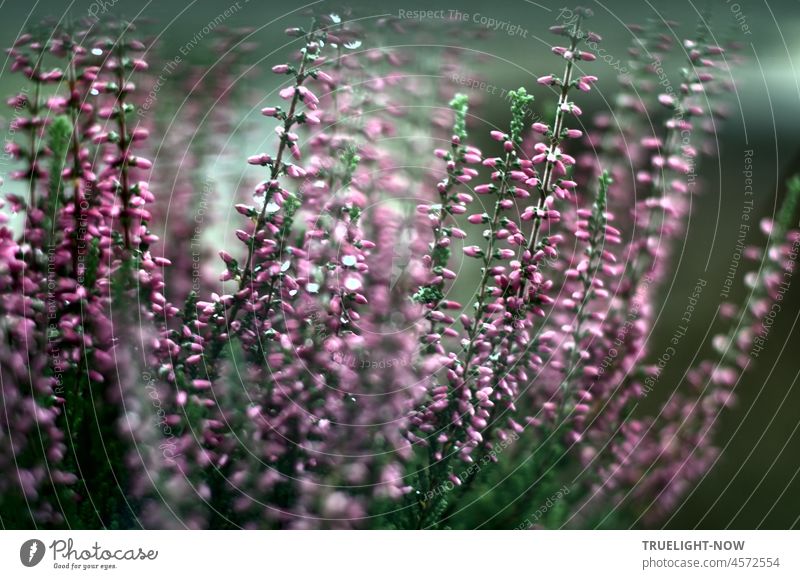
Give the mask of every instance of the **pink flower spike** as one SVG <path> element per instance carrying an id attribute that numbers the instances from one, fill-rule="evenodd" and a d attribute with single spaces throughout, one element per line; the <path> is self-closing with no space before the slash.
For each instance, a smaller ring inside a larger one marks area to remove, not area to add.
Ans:
<path id="1" fill-rule="evenodd" d="M 300 178 L 305 177 L 307 173 L 303 168 L 293 164 L 287 165 L 287 173 L 290 177 L 295 178 Z"/>
<path id="2" fill-rule="evenodd" d="M 295 88 L 294 86 L 290 86 L 283 89 L 279 92 L 279 96 L 285 100 L 291 100 L 294 96 L 295 92 Z"/>
<path id="3" fill-rule="evenodd" d="M 248 158 L 247 162 L 252 165 L 256 165 L 265 166 L 272 163 L 271 157 L 267 154 L 261 154 L 259 155 L 255 155 Z"/>
<path id="4" fill-rule="evenodd" d="M 673 107 L 675 103 L 674 97 L 668 94 L 660 94 L 658 97 L 658 101 L 663 105 L 669 107 Z"/>
<path id="5" fill-rule="evenodd" d="M 319 99 L 307 88 L 302 86 L 297 89 L 300 93 L 300 96 L 304 104 L 310 109 L 315 110 L 319 103 Z"/>
<path id="6" fill-rule="evenodd" d="M 584 368 L 584 374 L 588 377 L 595 377 L 599 376 L 600 373 L 598 368 L 594 366 L 587 366 L 585 367 Z"/>
<path id="7" fill-rule="evenodd" d="M 128 159 L 129 165 L 143 169 L 148 169 L 152 168 L 152 162 L 149 160 L 142 157 L 132 156 Z"/>
<path id="8" fill-rule="evenodd" d="M 586 81 L 585 78 L 588 78 L 586 77 L 579 79 L 576 81 L 576 85 L 578 89 L 584 92 L 589 92 L 591 89 L 591 83 Z"/>
<path id="9" fill-rule="evenodd" d="M 470 257 L 479 257 L 483 255 L 483 251 L 480 247 L 476 245 L 466 246 L 463 249 L 464 254 Z"/>
<path id="10" fill-rule="evenodd" d="M 499 250 L 498 251 L 498 256 L 500 259 L 507 260 L 513 259 L 516 255 L 515 251 L 510 249 L 501 249 Z"/>

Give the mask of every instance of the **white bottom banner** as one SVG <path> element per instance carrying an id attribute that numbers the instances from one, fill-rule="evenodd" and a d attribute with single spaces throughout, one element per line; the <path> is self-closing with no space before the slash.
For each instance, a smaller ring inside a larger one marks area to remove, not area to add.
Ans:
<path id="1" fill-rule="evenodd" d="M 291 531 L 0 531 L 0 578 L 100 576 L 118 578 L 167 577 L 194 572 L 199 577 L 239 577 L 238 572 L 249 572 L 248 577 L 397 578 L 437 576 L 459 579 L 512 573 L 519 577 L 549 576 L 578 577 L 579 572 L 601 577 L 770 577 L 800 577 L 800 533 L 788 531 L 465 531 L 443 532 Z"/>

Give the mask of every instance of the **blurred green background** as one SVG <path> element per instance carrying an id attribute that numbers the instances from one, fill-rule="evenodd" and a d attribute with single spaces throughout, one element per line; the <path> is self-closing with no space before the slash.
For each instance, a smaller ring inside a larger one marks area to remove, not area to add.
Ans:
<path id="1" fill-rule="evenodd" d="M 711 354 L 706 333 L 719 301 L 718 295 L 735 245 L 742 206 L 744 150 L 753 150 L 753 177 L 758 215 L 772 215 L 782 199 L 786 177 L 800 170 L 800 76 L 800 2 L 793 0 L 771 1 L 755 0 L 699 2 L 680 0 L 661 2 L 615 0 L 583 3 L 596 13 L 591 28 L 602 34 L 607 51 L 624 61 L 634 34 L 624 25 L 652 20 L 678 20 L 688 34 L 703 13 L 719 40 L 739 40 L 746 60 L 733 71 L 738 89 L 730 95 L 730 119 L 717 130 L 719 157 L 705 161 L 700 171 L 703 194 L 694 198 L 694 210 L 670 287 L 664 289 L 665 301 L 650 344 L 652 353 L 662 352 L 698 276 L 709 281 L 687 335 L 647 404 L 654 410 L 679 382 L 694 358 Z M 173 2 L 136 0 L 63 2 L 19 0 L 0 4 L 0 43 L 7 47 L 26 27 L 46 17 L 121 17 L 149 22 L 147 29 L 155 31 L 162 55 L 175 55 L 218 15 L 237 6 L 224 25 L 255 27 L 259 50 L 255 55 L 270 66 L 286 59 L 284 27 L 305 24 L 304 8 L 338 12 L 348 5 L 366 28 L 383 15 L 399 16 L 401 10 L 457 10 L 467 15 L 469 25 L 479 30 L 489 18 L 520 28 L 496 31 L 466 47 L 464 68 L 475 68 L 489 83 L 509 90 L 523 85 L 538 96 L 537 102 L 550 102 L 548 94 L 535 84 L 535 78 L 554 69 L 558 61 L 548 53 L 553 37 L 547 33 L 564 3 L 529 0 L 421 2 L 358 1 L 346 3 L 207 0 Z M 795 280 L 758 365 L 738 383 L 738 405 L 722 416 L 717 443 L 723 449 L 720 459 L 667 523 L 670 528 L 787 528 L 800 526 L 800 386 L 796 383 L 800 368 L 800 340 L 796 326 L 800 312 L 800 280 Z M 586 113 L 607 110 L 616 85 L 615 74 L 598 63 L 599 89 L 582 99 Z M 421 59 L 430 55 L 425 43 L 444 45 L 458 40 L 437 33 L 436 19 L 426 23 L 432 33 L 425 39 L 396 37 L 391 41 L 418 45 L 412 52 Z M 507 117 L 507 100 L 484 93 L 483 122 L 504 127 Z M 10 74 L 5 60 L 0 75 L 0 92 L 11 95 L 20 85 L 20 75 Z M 201 38 L 188 60 L 214 62 L 213 45 Z M 263 83 L 264 93 L 274 90 L 277 80 L 273 75 L 256 75 L 247 82 Z M 5 175 L 11 168 L 7 162 L 0 167 L 4 178 L 3 193 L 15 190 Z M 741 268 L 737 276 L 735 296 L 745 299 Z M 252 143 L 231 143 L 247 155 L 257 151 Z M 157 106 L 180 108 L 181 103 L 164 99 Z M 762 243 L 757 231 L 751 232 L 748 242 Z M 444 88 L 453 81 L 442 78 Z"/>

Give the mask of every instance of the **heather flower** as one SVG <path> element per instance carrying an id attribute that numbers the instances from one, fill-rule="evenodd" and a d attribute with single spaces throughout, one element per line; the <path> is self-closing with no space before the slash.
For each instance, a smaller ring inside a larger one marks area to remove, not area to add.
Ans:
<path id="1" fill-rule="evenodd" d="M 108 205 L 108 216 L 117 218 L 122 231 L 122 240 L 125 250 L 137 249 L 140 244 L 150 245 L 156 240 L 148 233 L 146 224 L 151 216 L 143 206 L 154 201 L 154 197 L 149 190 L 147 181 L 136 181 L 137 169 L 147 170 L 152 167 L 151 161 L 135 153 L 133 149 L 140 147 L 147 134 L 130 125 L 135 106 L 129 102 L 129 95 L 137 89 L 131 79 L 134 73 L 146 68 L 146 63 L 132 55 L 145 49 L 139 42 L 127 40 L 121 33 L 119 39 L 103 39 L 95 42 L 94 48 L 109 53 L 92 88 L 97 95 L 109 95 L 105 105 L 99 108 L 98 115 L 105 122 L 94 138 L 94 143 L 107 144 L 103 170 L 99 172 L 97 186 Z"/>
<path id="2" fill-rule="evenodd" d="M 760 265 L 743 279 L 750 292 L 746 306 L 723 303 L 719 313 L 731 327 L 712 340 L 720 359 L 706 359 L 688 369 L 684 387 L 651 418 L 632 414 L 661 376 L 649 343 L 673 244 L 684 232 L 701 156 L 713 150 L 703 133 L 719 113 L 724 51 L 699 33 L 681 46 L 687 62 L 675 91 L 661 81 L 673 43 L 661 28 L 641 29 L 615 102 L 616 132 L 609 114 L 583 123 L 583 100 L 597 85 L 599 35 L 584 27 L 592 11 L 579 9 L 550 30 L 561 39 L 550 56 L 562 70 L 536 79 L 553 99 L 531 120 L 533 97 L 523 88 L 510 92 L 508 125 L 490 127 L 484 151 L 470 144 L 485 95 L 449 97 L 451 86 L 437 79 L 464 74 L 463 51 L 451 45 L 419 60 L 405 47 L 381 47 L 349 13 L 320 15 L 309 28 L 287 28 L 294 57 L 269 57 L 264 70 L 279 84 L 271 96 L 234 83 L 253 67 L 251 30 L 214 30 L 214 48 L 224 57 L 212 69 L 189 61 L 169 74 L 175 86 L 144 94 L 160 68 L 128 23 L 106 27 L 104 35 L 55 27 L 47 40 L 24 34 L 9 51 L 12 69 L 25 75 L 26 88 L 9 100 L 20 137 L 6 145 L 26 192 L 7 197 L 9 211 L 24 213 L 15 232 L 0 212 L 0 383 L 0 465 L 17 474 L 0 483 L 0 513 L 22 527 L 350 528 L 375 525 L 417 529 L 469 524 L 465 510 L 499 526 L 519 525 L 520 513 L 568 483 L 570 493 L 536 525 L 601 524 L 623 503 L 631 506 L 631 522 L 662 520 L 719 456 L 710 439 L 740 377 L 766 346 L 800 243 L 792 222 L 800 184 L 793 182 L 779 218 L 761 223 L 768 243 L 743 251 Z M 424 25 L 383 16 L 374 28 L 392 33 L 424 29 Z M 471 500 L 489 490 L 514 494 L 499 511 L 493 502 Z M 176 117 L 158 113 L 181 90 L 190 95 Z M 233 226 L 219 218 L 215 198 L 228 191 Z M 450 32 L 473 43 L 486 33 L 460 25 Z M 212 242 L 211 224 L 232 241 L 227 247 Z M 102 446 L 107 460 L 98 465 L 93 453 Z M 233 164 L 246 175 L 231 177 L 226 165 Z M 240 122 L 248 108 L 258 122 Z"/>
<path id="3" fill-rule="evenodd" d="M 611 248 L 621 242 L 620 232 L 610 225 L 613 215 L 607 212 L 608 187 L 611 183 L 610 177 L 605 173 L 600 177 L 597 197 L 591 209 L 578 209 L 574 234 L 576 239 L 585 244 L 585 248 L 577 260 L 570 263 L 564 274 L 567 280 L 563 291 L 569 296 L 558 304 L 570 312 L 561 325 L 561 331 L 569 330 L 569 337 L 562 342 L 565 350 L 564 377 L 561 386 L 561 413 L 570 412 L 576 428 L 571 433 L 572 440 L 579 440 L 589 407 L 587 403 L 593 399 L 593 383 L 601 376 L 594 353 L 598 344 L 603 347 L 607 345 L 603 339 L 603 311 L 607 309 L 610 296 L 608 286 L 613 284 L 621 270 L 616 266 L 617 258 Z"/>
<path id="4" fill-rule="evenodd" d="M 0 376 L 2 380 L 0 423 L 0 464 L 6 474 L 0 484 L 0 505 L 6 525 L 12 527 L 31 527 L 44 524 L 54 526 L 62 524 L 63 520 L 58 497 L 68 497 L 67 486 L 75 482 L 75 475 L 66 468 L 64 461 L 67 451 L 64 434 L 58 423 L 64 402 L 63 387 L 58 384 L 59 376 L 51 374 L 46 334 L 37 329 L 46 326 L 46 312 L 37 306 L 46 284 L 42 283 L 42 271 L 35 261 L 38 251 L 26 248 L 15 241 L 11 229 L 0 223 L 0 287 L 5 295 L 0 305 L 0 333 L 4 346 L 0 355 Z M 30 220 L 29 229 L 42 222 L 35 215 Z"/>
<path id="5" fill-rule="evenodd" d="M 38 206 L 40 201 L 37 196 L 38 184 L 47 177 L 42 161 L 47 153 L 41 142 L 48 120 L 46 113 L 46 104 L 42 93 L 47 89 L 47 85 L 59 82 L 64 74 L 58 69 L 46 70 L 44 62 L 48 51 L 48 42 L 43 38 L 24 33 L 17 41 L 14 46 L 7 51 L 11 60 L 10 70 L 14 72 L 19 71 L 29 80 L 32 86 L 8 99 L 7 103 L 15 112 L 9 128 L 26 136 L 23 140 L 25 144 L 9 141 L 6 145 L 6 152 L 13 158 L 23 160 L 26 168 L 12 172 L 12 177 L 27 182 L 28 196 L 28 204 L 32 207 Z"/>

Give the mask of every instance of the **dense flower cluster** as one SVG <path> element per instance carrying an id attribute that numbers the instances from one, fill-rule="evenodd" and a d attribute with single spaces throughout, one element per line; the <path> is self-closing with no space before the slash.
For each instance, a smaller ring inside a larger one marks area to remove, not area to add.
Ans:
<path id="1" fill-rule="evenodd" d="M 719 309 L 730 329 L 713 340 L 719 357 L 699 362 L 654 418 L 636 411 L 662 373 L 648 339 L 675 244 L 684 234 L 701 157 L 711 150 L 703 131 L 717 118 L 726 82 L 725 50 L 698 34 L 678 47 L 657 30 L 642 28 L 612 114 L 584 121 L 581 100 L 595 89 L 599 35 L 585 28 L 591 11 L 576 8 L 573 21 L 550 28 L 564 43 L 551 48 L 564 69 L 538 78 L 539 89 L 552 93 L 533 120 L 534 98 L 524 87 L 509 93 L 509 126 L 489 129 L 479 149 L 473 98 L 456 93 L 447 108 L 439 106 L 442 87 L 429 79 L 456 70 L 457 52 L 447 48 L 428 74 L 404 74 L 411 61 L 401 48 L 370 47 L 370 36 L 346 15 L 327 14 L 306 27 L 285 30 L 295 55 L 286 62 L 268 63 L 280 86 L 267 96 L 234 88 L 238 57 L 258 51 L 249 30 L 218 30 L 223 59 L 209 70 L 200 65 L 174 74 L 180 91 L 210 86 L 169 119 L 158 117 L 159 99 L 168 99 L 143 58 L 158 59 L 129 23 L 55 29 L 46 35 L 23 35 L 8 52 L 27 84 L 7 102 L 14 111 L 7 151 L 20 168 L 11 174 L 25 192 L 8 196 L 0 213 L 0 380 L 0 469 L 0 515 L 4 526 L 208 528 L 429 528 L 468 525 L 470 513 L 498 527 L 519 527 L 527 508 L 570 483 L 570 493 L 538 526 L 626 524 L 665 516 L 715 461 L 714 424 L 740 376 L 764 348 L 796 261 L 800 234 L 792 227 L 800 182 L 791 182 L 782 215 L 761 225 L 769 243 L 746 251 L 760 266 L 744 279 L 752 291 L 746 307 L 727 302 Z M 245 143 L 265 143 L 245 159 L 253 190 L 219 208 L 220 187 L 204 168 L 230 164 L 229 137 L 251 106 L 262 115 L 245 129 Z M 685 58 L 679 86 L 673 87 L 663 69 L 677 47 Z M 503 480 L 510 502 L 488 506 L 479 498 Z M 208 232 L 235 219 L 227 244 Z M 378 23 L 388 34 L 405 26 L 389 18 Z M 437 102 L 432 111 L 408 102 L 410 98 Z"/>

